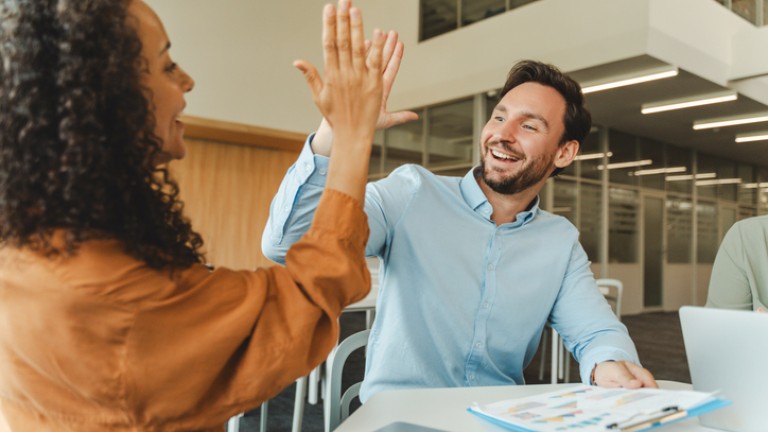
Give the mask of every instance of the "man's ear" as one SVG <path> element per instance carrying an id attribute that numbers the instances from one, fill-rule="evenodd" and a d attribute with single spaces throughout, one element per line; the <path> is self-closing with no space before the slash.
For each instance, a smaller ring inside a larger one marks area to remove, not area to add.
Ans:
<path id="1" fill-rule="evenodd" d="M 571 140 L 558 147 L 557 153 L 555 157 L 554 163 L 557 168 L 564 168 L 570 165 L 574 161 L 577 154 L 579 150 L 580 146 L 579 142 L 575 140 Z"/>

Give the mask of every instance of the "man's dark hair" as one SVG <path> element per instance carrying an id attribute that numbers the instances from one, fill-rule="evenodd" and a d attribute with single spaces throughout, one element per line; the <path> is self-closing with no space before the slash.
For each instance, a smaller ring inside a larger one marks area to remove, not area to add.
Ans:
<path id="1" fill-rule="evenodd" d="M 553 88 L 561 94 L 565 100 L 566 106 L 564 120 L 565 130 L 560 142 L 561 145 L 572 140 L 578 141 L 582 145 L 591 128 L 591 115 L 584 104 L 584 99 L 579 83 L 563 73 L 555 66 L 532 60 L 523 60 L 514 65 L 510 71 L 499 97 L 501 98 L 514 88 L 527 82 L 535 82 Z M 557 167 L 551 176 L 557 175 L 562 169 Z"/>
<path id="2" fill-rule="evenodd" d="M 128 0 L 31 1 L 27 0 L 0 0 L 0 244 L 31 248 L 49 256 L 74 253 L 82 242 L 91 238 L 111 238 L 119 240 L 127 253 L 155 268 L 183 268 L 202 261 L 202 240 L 184 217 L 178 187 L 166 168 L 154 165 L 163 144 L 154 133 L 155 123 L 149 90 L 142 85 L 142 75 L 147 70 L 135 21 L 128 18 Z M 56 231 L 64 231 L 63 245 L 53 239 Z"/>

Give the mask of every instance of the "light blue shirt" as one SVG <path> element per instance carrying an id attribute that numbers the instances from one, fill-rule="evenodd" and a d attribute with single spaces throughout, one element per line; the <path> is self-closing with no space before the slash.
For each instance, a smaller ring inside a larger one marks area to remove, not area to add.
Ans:
<path id="1" fill-rule="evenodd" d="M 586 254 L 578 241 L 578 230 L 566 219 L 539 209 L 538 198 L 529 210 L 519 213 L 515 221 L 497 226 L 490 218 L 493 210 L 471 171 L 463 178 L 438 176 L 417 165 L 403 165 L 383 179 L 367 186 L 365 207 L 371 231 L 365 253 L 381 258 L 377 314 L 370 336 L 361 400 L 365 401 L 375 393 L 386 389 L 524 384 L 523 371 L 536 353 L 544 326 L 547 321 L 562 335 L 566 346 L 579 362 L 582 382 L 589 383 L 593 365 L 606 360 L 627 360 L 640 364 L 633 343 L 596 286 Z M 328 158 L 311 153 L 310 136 L 296 163 L 289 170 L 273 202 L 261 245 L 266 256 L 281 263 L 288 249 L 308 228 L 326 180 Z"/>

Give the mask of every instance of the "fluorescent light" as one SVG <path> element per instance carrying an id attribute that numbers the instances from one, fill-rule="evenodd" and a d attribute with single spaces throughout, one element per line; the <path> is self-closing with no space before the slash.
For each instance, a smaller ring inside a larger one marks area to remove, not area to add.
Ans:
<path id="1" fill-rule="evenodd" d="M 640 170 L 628 173 L 631 176 L 640 176 L 660 174 L 673 173 L 686 172 L 687 168 L 683 166 L 679 166 L 677 167 L 673 167 L 653 169 Z"/>
<path id="2" fill-rule="evenodd" d="M 671 77 L 678 75 L 678 70 L 676 67 L 667 66 L 653 69 L 631 74 L 627 74 L 614 78 L 610 81 L 590 84 L 589 83 L 582 86 L 582 93 L 586 94 L 636 84 Z"/>
<path id="3" fill-rule="evenodd" d="M 695 183 L 696 186 L 710 186 L 714 185 L 735 184 L 740 184 L 743 180 L 740 178 L 720 178 L 722 179 L 701 180 L 697 180 Z"/>
<path id="4" fill-rule="evenodd" d="M 643 160 L 625 162 L 615 163 L 604 165 L 598 165 L 597 169 L 600 170 L 608 169 L 609 170 L 614 169 L 629 168 L 634 167 L 651 165 L 654 162 L 650 159 Z"/>
<path id="5" fill-rule="evenodd" d="M 763 189 L 764 188 L 768 188 L 768 182 L 762 182 L 758 183 L 747 183 L 742 185 L 742 188 L 753 189 L 759 188 Z"/>
<path id="6" fill-rule="evenodd" d="M 612 152 L 609 152 L 605 153 L 597 153 L 585 154 L 577 155 L 574 160 L 587 160 L 600 159 L 604 157 L 610 157 L 614 154 Z"/>
<path id="7" fill-rule="evenodd" d="M 688 98 L 664 101 L 655 103 L 645 104 L 641 105 L 641 114 L 649 114 L 692 107 L 725 102 L 737 100 L 738 96 L 735 91 L 727 91 L 703 95 L 699 95 L 692 98 Z"/>
<path id="8" fill-rule="evenodd" d="M 759 141 L 768 140 L 768 131 L 759 132 L 748 134 L 736 134 L 735 142 L 739 143 Z"/>
<path id="9" fill-rule="evenodd" d="M 696 180 L 703 179 L 710 179 L 716 177 L 716 173 L 701 173 L 697 174 L 679 175 L 669 176 L 665 177 L 665 181 L 688 181 L 696 179 Z"/>
<path id="10" fill-rule="evenodd" d="M 708 119 L 694 122 L 693 127 L 694 130 L 698 130 L 746 124 L 768 121 L 768 113 L 757 113 L 746 115 L 727 117 L 715 119 Z"/>

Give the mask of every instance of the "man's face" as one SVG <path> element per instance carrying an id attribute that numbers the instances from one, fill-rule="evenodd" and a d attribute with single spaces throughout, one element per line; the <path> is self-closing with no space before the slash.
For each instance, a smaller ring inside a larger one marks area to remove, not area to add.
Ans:
<path id="1" fill-rule="evenodd" d="M 541 186 L 556 167 L 565 167 L 572 161 L 563 155 L 563 148 L 559 145 L 564 132 L 565 99 L 555 89 L 533 82 L 528 82 L 513 88 L 503 97 L 494 109 L 490 119 L 483 129 L 481 136 L 481 152 L 480 163 L 482 174 L 482 181 L 494 191 L 501 194 L 515 194 L 535 186 Z"/>

